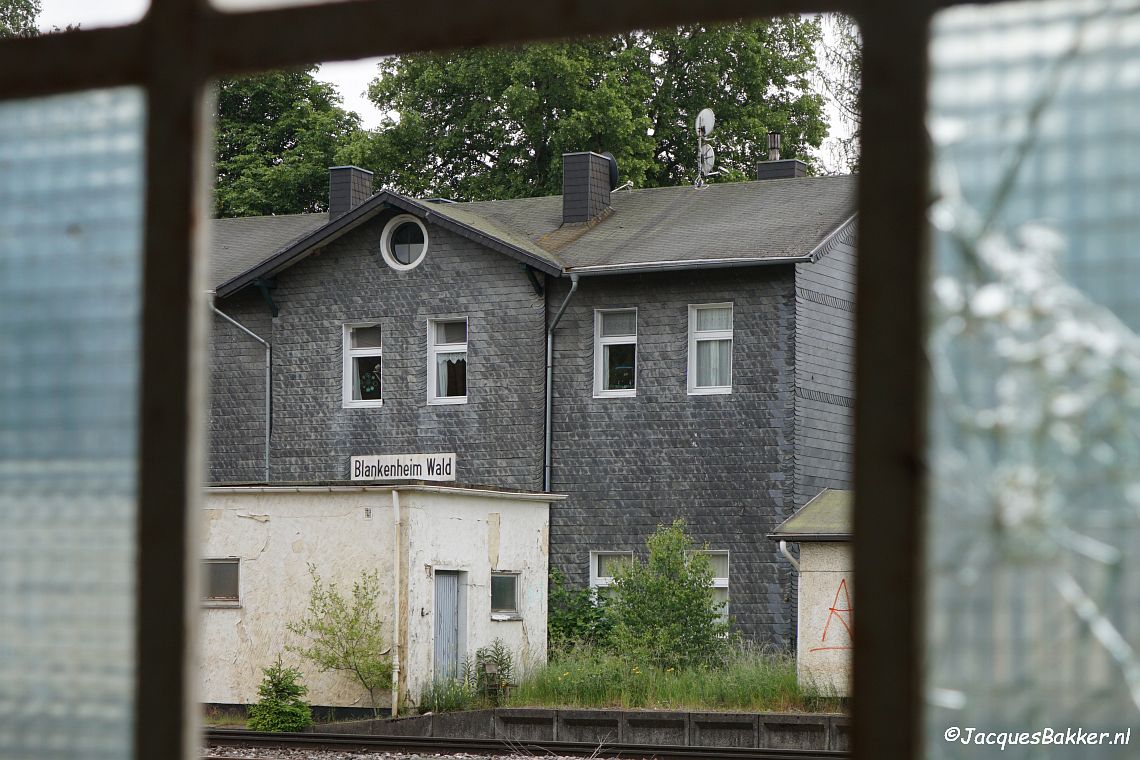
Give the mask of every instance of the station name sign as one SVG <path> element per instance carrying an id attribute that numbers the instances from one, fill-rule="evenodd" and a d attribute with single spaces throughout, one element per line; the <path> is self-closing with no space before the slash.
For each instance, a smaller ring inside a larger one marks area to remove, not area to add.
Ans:
<path id="1" fill-rule="evenodd" d="M 413 480 L 436 481 L 454 481 L 456 469 L 456 453 L 426 454 L 414 453 L 410 454 L 363 456 L 353 456 L 350 463 L 351 480 Z"/>

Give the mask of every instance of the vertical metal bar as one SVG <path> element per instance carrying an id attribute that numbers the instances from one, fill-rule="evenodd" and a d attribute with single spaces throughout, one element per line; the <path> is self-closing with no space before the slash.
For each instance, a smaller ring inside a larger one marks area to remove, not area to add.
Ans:
<path id="1" fill-rule="evenodd" d="M 926 52 L 930 3 L 897 0 L 874 6 L 874 16 L 860 20 L 864 43 L 857 311 L 854 554 L 856 620 L 854 628 L 853 756 L 865 760 L 890 757 L 899 760 L 921 756 L 921 681 L 923 562 L 922 511 L 923 507 L 926 377 L 922 346 L 925 334 L 927 245 L 925 217 L 929 152 L 924 128 L 927 71 Z"/>
<path id="2" fill-rule="evenodd" d="M 196 523 L 202 476 L 200 445 L 203 387 L 201 348 L 206 304 L 196 254 L 205 217 L 202 140 L 204 135 L 203 82 L 199 34 L 202 0 L 155 0 L 145 20 L 148 36 L 146 220 L 143 274 L 142 363 L 138 533 L 135 752 L 136 758 L 193 758 L 200 750 L 195 692 L 199 673 L 194 669 L 198 591 Z"/>

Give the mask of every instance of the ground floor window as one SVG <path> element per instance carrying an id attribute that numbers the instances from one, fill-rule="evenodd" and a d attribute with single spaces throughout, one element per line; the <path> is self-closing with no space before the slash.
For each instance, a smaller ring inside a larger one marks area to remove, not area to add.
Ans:
<path id="1" fill-rule="evenodd" d="M 205 560 L 204 603 L 211 604 L 235 605 L 240 602 L 239 581 L 240 560 L 236 558 L 211 558 Z"/>
<path id="2" fill-rule="evenodd" d="M 519 616 L 518 603 L 518 573 L 498 572 L 491 575 L 491 611 L 493 617 L 501 619 Z"/>

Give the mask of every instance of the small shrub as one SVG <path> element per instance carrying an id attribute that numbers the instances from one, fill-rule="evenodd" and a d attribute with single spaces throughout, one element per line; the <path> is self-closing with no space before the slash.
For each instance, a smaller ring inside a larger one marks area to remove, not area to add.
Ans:
<path id="1" fill-rule="evenodd" d="M 381 628 L 378 600 L 381 588 L 377 571 L 365 572 L 353 584 L 351 597 L 347 599 L 333 582 L 324 583 L 311 563 L 308 568 L 312 579 L 309 607 L 304 618 L 287 626 L 289 631 L 305 639 L 305 645 L 285 647 L 312 662 L 323 671 L 338 670 L 351 674 L 369 694 L 374 714 L 378 715 L 377 695 L 390 684 L 392 670 Z"/>
<path id="2" fill-rule="evenodd" d="M 649 556 L 646 562 L 621 563 L 616 570 L 607 606 L 614 623 L 612 639 L 615 650 L 627 656 L 631 662 L 654 668 L 690 669 L 697 666 L 714 667 L 724 663 L 731 650 L 728 624 L 721 619 L 723 604 L 714 599 L 711 583 L 713 570 L 708 555 L 694 549 L 693 540 L 685 533 L 685 523 L 679 519 L 670 526 L 660 526 L 647 542 Z"/>
<path id="3" fill-rule="evenodd" d="M 291 667 L 284 667 L 279 656 L 275 664 L 263 670 L 263 680 L 258 689 L 259 701 L 250 707 L 248 725 L 251 730 L 280 732 L 285 731 L 299 731 L 313 724 L 309 705 L 301 699 L 307 692 L 307 688 L 300 682 L 301 674 L 298 669 Z"/>
<path id="4" fill-rule="evenodd" d="M 512 654 L 506 644 L 500 639 L 496 638 L 490 646 L 479 648 L 476 652 L 474 658 L 466 660 L 463 667 L 463 678 L 475 691 L 480 696 L 494 705 L 498 705 L 504 695 L 507 694 L 514 678 L 514 666 Z M 490 676 L 487 672 L 488 663 L 494 666 L 494 675 Z"/>
<path id="5" fill-rule="evenodd" d="M 420 698 L 419 709 L 420 713 L 437 713 L 473 709 L 478 701 L 478 695 L 473 684 L 465 677 L 442 679 L 431 682 L 425 687 Z"/>
<path id="6" fill-rule="evenodd" d="M 593 590 L 588 588 L 571 589 L 566 586 L 565 577 L 558 569 L 551 569 L 550 574 L 548 605 L 548 646 L 552 653 L 569 651 L 574 648 L 584 646 L 607 647 L 613 626 L 603 600 L 595 598 Z"/>

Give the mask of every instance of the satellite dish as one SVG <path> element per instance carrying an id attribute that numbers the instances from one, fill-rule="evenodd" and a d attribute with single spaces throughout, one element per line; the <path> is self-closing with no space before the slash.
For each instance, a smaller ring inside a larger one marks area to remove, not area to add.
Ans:
<path id="1" fill-rule="evenodd" d="M 602 154 L 609 162 L 609 182 L 610 190 L 614 190 L 618 185 L 619 176 L 618 169 L 618 165 L 614 156 L 609 151 Z"/>
<path id="2" fill-rule="evenodd" d="M 698 114 L 695 125 L 698 136 L 702 137 L 706 137 L 712 134 L 715 124 L 715 116 L 713 111 L 709 108 L 705 108 Z"/>
<path id="3" fill-rule="evenodd" d="M 715 152 L 712 146 L 706 144 L 701 147 L 700 162 L 700 167 L 702 175 L 707 175 L 711 173 L 715 164 Z"/>

